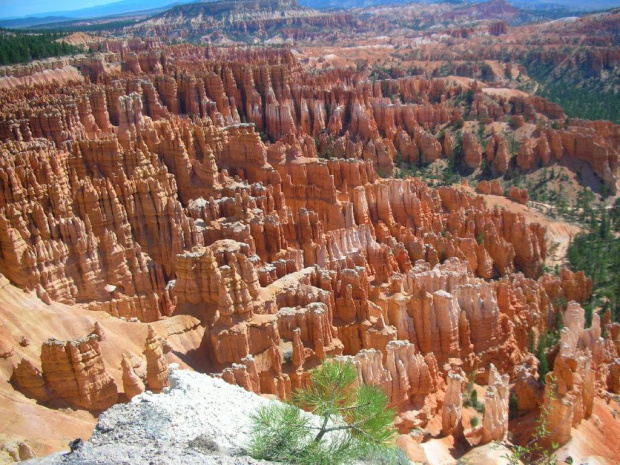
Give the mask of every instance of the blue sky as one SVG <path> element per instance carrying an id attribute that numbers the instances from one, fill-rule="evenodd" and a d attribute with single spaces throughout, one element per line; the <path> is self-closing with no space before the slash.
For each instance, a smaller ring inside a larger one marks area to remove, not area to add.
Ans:
<path id="1" fill-rule="evenodd" d="M 34 14 L 53 11 L 67 11 L 85 8 L 111 3 L 116 0 L 25 0 L 0 0 L 0 17 L 24 16 Z"/>

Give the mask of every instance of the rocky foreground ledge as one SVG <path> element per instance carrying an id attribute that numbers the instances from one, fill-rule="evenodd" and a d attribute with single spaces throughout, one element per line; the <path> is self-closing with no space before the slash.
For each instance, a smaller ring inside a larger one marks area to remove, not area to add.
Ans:
<path id="1" fill-rule="evenodd" d="M 268 464 L 245 456 L 244 446 L 248 440 L 249 424 L 249 414 L 259 406 L 270 401 L 251 392 L 206 375 L 186 370 L 180 370 L 171 364 L 170 375 L 170 387 L 160 394 L 144 393 L 136 397 L 129 403 L 115 405 L 101 415 L 90 440 L 71 453 L 58 453 L 43 458 L 24 462 L 30 464 L 116 464 L 148 465 L 177 463 L 190 464 Z"/>

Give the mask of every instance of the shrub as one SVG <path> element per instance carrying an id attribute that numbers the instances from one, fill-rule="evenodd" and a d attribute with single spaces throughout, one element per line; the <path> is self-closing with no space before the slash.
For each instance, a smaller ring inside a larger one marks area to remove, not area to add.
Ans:
<path id="1" fill-rule="evenodd" d="M 297 407 L 290 405 L 274 403 L 260 408 L 251 416 L 252 432 L 249 448 L 250 455 L 256 458 L 277 461 L 285 461 L 289 459 L 306 446 L 306 438 L 309 426 L 309 421 Z"/>
<path id="2" fill-rule="evenodd" d="M 509 400 L 509 411 L 511 416 L 515 416 L 518 411 L 518 398 L 516 393 L 512 393 Z"/>
<path id="3" fill-rule="evenodd" d="M 248 449 L 251 456 L 258 459 L 306 465 L 334 465 L 350 463 L 362 457 L 390 457 L 394 454 L 394 460 L 388 463 L 399 463 L 398 456 L 391 445 L 395 432 L 393 425 L 396 411 L 388 408 L 389 400 L 382 390 L 369 386 L 353 386 L 357 378 L 357 371 L 351 363 L 341 363 L 326 361 L 311 373 L 309 387 L 295 391 L 293 398 L 296 405 L 276 403 L 261 407 L 251 416 L 251 438 Z M 298 407 L 308 410 L 320 418 L 318 425 Z"/>
<path id="4" fill-rule="evenodd" d="M 538 371 L 540 378 L 541 382 L 545 383 L 545 376 L 549 371 L 549 367 L 547 358 L 546 353 L 546 349 L 550 346 L 550 342 L 547 334 L 543 333 L 539 339 L 538 346 L 536 354 L 535 354 L 539 361 L 539 366 Z"/>
<path id="5" fill-rule="evenodd" d="M 549 418 L 553 411 L 552 402 L 557 398 L 555 394 L 556 382 L 555 378 L 551 375 L 550 380 L 551 388 L 549 391 L 549 404 L 543 404 L 536 426 L 533 430 L 531 439 L 524 445 L 519 445 L 513 444 L 508 446 L 511 450 L 510 454 L 501 456 L 507 460 L 509 465 L 527 464 L 536 465 L 557 465 L 557 458 L 554 454 L 554 450 L 556 450 L 560 445 L 555 443 L 548 444 L 552 432 L 549 428 Z"/>
<path id="6" fill-rule="evenodd" d="M 484 412 L 484 404 L 481 403 L 478 399 L 478 395 L 476 390 L 474 389 L 471 393 L 471 402 L 472 406 L 477 412 L 482 413 Z"/>

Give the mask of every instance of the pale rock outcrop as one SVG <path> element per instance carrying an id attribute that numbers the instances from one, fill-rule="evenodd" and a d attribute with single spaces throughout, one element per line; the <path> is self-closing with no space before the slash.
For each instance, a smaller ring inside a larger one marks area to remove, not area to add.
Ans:
<path id="1" fill-rule="evenodd" d="M 463 427 L 461 418 L 463 405 L 462 389 L 465 379 L 462 375 L 456 372 L 450 371 L 447 375 L 446 389 L 442 409 L 442 434 L 447 435 L 452 435 L 457 436 L 463 434 Z"/>
<path id="2" fill-rule="evenodd" d="M 510 394 L 509 389 L 509 375 L 500 375 L 492 363 L 489 371 L 489 382 L 485 393 L 484 412 L 482 424 L 482 437 L 481 442 L 484 444 L 494 441 L 502 441 L 506 438 L 508 431 L 509 398 Z"/>
<path id="3" fill-rule="evenodd" d="M 437 403 L 434 395 L 443 387 L 436 361 L 433 354 L 424 355 L 416 353 L 415 346 L 407 341 L 392 341 L 387 344 L 385 362 L 382 353 L 375 349 L 367 349 L 359 351 L 355 356 L 342 356 L 336 357 L 337 361 L 352 362 L 358 371 L 358 382 L 382 388 L 388 395 L 392 405 L 406 411 L 397 422 L 399 428 L 403 431 L 415 425 L 425 425 L 430 416 L 437 411 Z"/>
<path id="4" fill-rule="evenodd" d="M 564 444 L 571 438 L 571 428 L 577 426 L 582 420 L 591 416 L 595 394 L 595 372 L 593 368 L 593 355 L 592 349 L 601 342 L 599 337 L 593 337 L 591 330 L 584 330 L 585 315 L 584 310 L 575 302 L 570 302 L 565 313 L 565 321 L 566 327 L 562 329 L 559 352 L 555 358 L 552 372 L 548 373 L 546 377 L 546 384 L 543 402 L 549 412 L 548 425 L 551 432 L 548 441 Z M 600 326 L 595 331 L 600 332 Z"/>

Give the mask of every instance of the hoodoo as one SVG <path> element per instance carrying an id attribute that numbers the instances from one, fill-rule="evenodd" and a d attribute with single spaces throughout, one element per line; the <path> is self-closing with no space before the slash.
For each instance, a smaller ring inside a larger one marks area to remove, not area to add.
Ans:
<path id="1" fill-rule="evenodd" d="M 149 462 L 187 456 L 187 463 L 250 463 L 267 458 L 251 447 L 258 408 L 288 402 L 307 411 L 284 410 L 305 426 L 342 431 L 352 442 L 366 431 L 355 408 L 330 416 L 299 399 L 329 366 L 351 371 L 344 401 L 376 395 L 390 423 L 374 451 L 377 461 L 437 463 L 529 463 L 538 459 L 618 462 L 620 370 L 620 202 L 617 195 L 620 134 L 616 93 L 620 55 L 617 40 L 618 9 L 590 14 L 516 8 L 504 0 L 467 4 L 437 3 L 383 5 L 285 0 L 229 0 L 168 5 L 149 12 L 114 11 L 115 21 L 94 17 L 45 26 L 62 32 L 43 33 L 25 29 L 0 30 L 0 220 L 0 379 L 0 463 L 37 456 L 42 463 Z M 85 442 L 67 457 L 49 456 L 79 437 Z M 299 443 L 300 455 L 314 445 Z"/>

